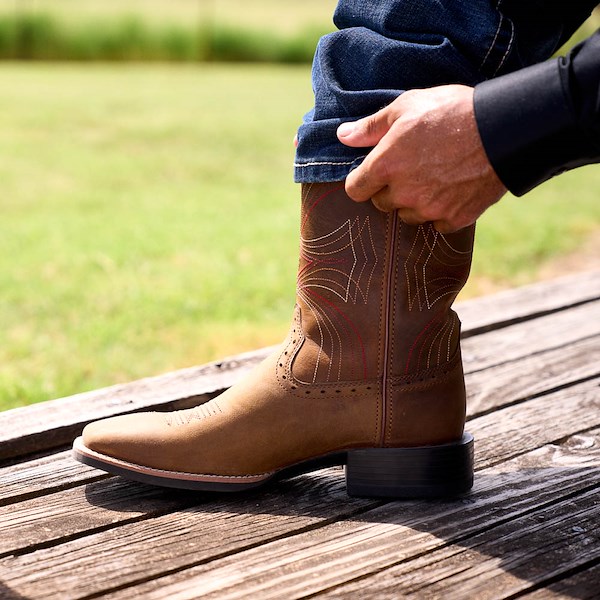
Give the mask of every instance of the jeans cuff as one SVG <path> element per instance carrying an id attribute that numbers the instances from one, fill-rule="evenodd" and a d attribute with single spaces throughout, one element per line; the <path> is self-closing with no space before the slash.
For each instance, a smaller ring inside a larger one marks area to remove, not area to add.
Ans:
<path id="1" fill-rule="evenodd" d="M 317 183 L 343 181 L 351 171 L 360 165 L 368 154 L 364 154 L 350 161 L 336 160 L 332 160 L 298 161 L 294 163 L 294 179 L 296 183 Z"/>

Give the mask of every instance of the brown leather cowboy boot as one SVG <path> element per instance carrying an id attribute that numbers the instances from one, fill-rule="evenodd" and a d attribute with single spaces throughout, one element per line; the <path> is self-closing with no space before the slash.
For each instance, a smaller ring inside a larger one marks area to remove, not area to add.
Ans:
<path id="1" fill-rule="evenodd" d="M 450 307 L 469 273 L 474 227 L 449 235 L 440 234 L 430 225 L 408 226 L 394 213 L 382 213 L 369 202 L 358 204 L 348 199 L 342 183 L 304 185 L 302 195 L 301 240 L 296 309 L 289 334 L 283 345 L 241 382 L 214 399 L 195 408 L 169 413 L 148 413 L 124 415 L 89 424 L 74 445 L 74 455 L 80 461 L 115 474 L 157 485 L 215 491 L 238 491 L 262 485 L 273 478 L 329 464 L 346 463 L 347 492 L 351 495 L 401 497 L 453 495 L 470 490 L 473 476 L 472 436 L 463 433 L 465 414 L 465 393 L 459 341 L 460 322 Z"/>

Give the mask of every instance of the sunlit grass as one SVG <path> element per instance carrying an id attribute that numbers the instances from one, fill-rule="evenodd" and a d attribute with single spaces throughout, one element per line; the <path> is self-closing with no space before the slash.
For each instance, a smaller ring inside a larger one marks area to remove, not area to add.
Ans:
<path id="1" fill-rule="evenodd" d="M 109 21 L 131 15 L 139 15 L 149 22 L 155 24 L 174 24 L 191 26 L 202 22 L 225 23 L 258 29 L 274 28 L 285 33 L 294 33 L 312 26 L 329 25 L 337 0 L 257 0 L 166 0 L 0 0 L 0 13 L 12 13 L 20 11 L 45 12 L 57 15 L 63 23 L 73 24 L 83 21 Z"/>
<path id="2" fill-rule="evenodd" d="M 290 0 L 259 0 L 249 3 L 238 0 L 123 0 L 83 0 L 76 2 L 69 0 L 0 0 L 0 59 L 4 60 L 197 62 L 214 61 L 310 63 L 318 38 L 333 29 L 332 14 L 336 2 L 313 0 L 301 3 Z"/>

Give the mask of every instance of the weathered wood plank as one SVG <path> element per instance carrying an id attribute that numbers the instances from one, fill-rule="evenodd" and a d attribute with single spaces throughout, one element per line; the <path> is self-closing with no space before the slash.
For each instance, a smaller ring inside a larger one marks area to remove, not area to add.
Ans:
<path id="1" fill-rule="evenodd" d="M 287 481 L 275 491 L 242 497 L 220 496 L 212 500 L 143 522 L 124 523 L 117 528 L 96 533 L 30 554 L 0 560 L 0 579 L 21 593 L 34 596 L 44 589 L 44 598 L 61 598 L 66 591 L 70 600 L 119 585 L 134 582 L 152 573 L 161 574 L 177 565 L 186 566 L 243 549 L 255 547 L 264 541 L 295 533 L 301 533 L 340 518 L 353 516 L 374 505 L 373 501 L 347 498 L 337 474 L 328 470 L 318 475 L 309 494 L 299 479 Z M 98 563 L 99 554 L 103 557 L 102 564 Z"/>
<path id="2" fill-rule="evenodd" d="M 235 382 L 264 356 L 265 351 L 249 354 L 237 367 L 232 363 L 225 363 L 220 367 L 209 365 L 200 370 L 188 369 L 182 378 L 175 372 L 163 378 L 152 378 L 138 382 L 30 407 L 0 413 L 0 459 L 67 444 L 78 434 L 87 422 L 113 414 L 151 408 L 169 409 L 182 408 L 203 402 Z M 539 318 L 533 321 L 508 327 L 465 340 L 463 344 L 463 356 L 467 373 L 523 358 L 530 355 L 600 334 L 600 301 L 583 304 L 564 312 Z"/>
<path id="3" fill-rule="evenodd" d="M 556 312 L 594 300 L 600 299 L 600 269 L 580 273 L 499 292 L 494 294 L 457 303 L 456 310 L 465 325 L 463 337 L 471 337 L 486 331 L 497 329 L 537 317 Z"/>
<path id="4" fill-rule="evenodd" d="M 600 336 L 596 336 L 528 356 L 521 359 L 494 366 L 482 371 L 477 371 L 466 374 L 467 399 L 467 415 L 471 418 L 490 411 L 499 409 L 518 401 L 544 394 L 549 391 L 600 375 Z"/>
<path id="5" fill-rule="evenodd" d="M 97 530 L 116 524 L 165 513 L 174 510 L 180 510 L 200 500 L 189 496 L 172 494 L 149 486 L 139 485 L 133 486 L 117 478 L 113 478 L 94 483 L 0 508 L 0 529 L 2 533 L 0 540 L 0 557 L 28 547 L 42 546 L 54 540 L 74 536 L 83 532 Z"/>
<path id="6" fill-rule="evenodd" d="M 600 584 L 600 562 L 594 566 L 586 568 L 574 575 L 546 585 L 539 589 L 530 593 L 526 593 L 519 597 L 527 600 L 563 600 L 576 598 L 579 600 L 597 600 L 599 596 Z"/>
<path id="7" fill-rule="evenodd" d="M 536 353 L 562 347 L 580 340 L 600 335 L 600 301 L 595 301 L 558 313 L 541 317 L 536 319 L 466 339 L 462 344 L 464 366 L 467 373 L 512 361 L 521 360 Z"/>
<path id="8" fill-rule="evenodd" d="M 599 484 L 596 488 L 519 518 L 446 547 L 438 549 L 414 560 L 392 567 L 352 584 L 343 586 L 321 597 L 330 598 L 366 597 L 388 599 L 401 597 L 412 598 L 429 598 L 444 597 L 459 600 L 501 600 L 515 596 L 600 558 L 600 530 L 597 526 L 600 509 L 597 504 Z M 600 590 L 600 581 L 596 580 L 596 593 Z"/>
<path id="9" fill-rule="evenodd" d="M 256 514 L 258 506 L 261 512 L 280 514 L 290 527 L 301 529 L 323 518 L 336 518 L 369 507 L 380 505 L 381 501 L 350 499 L 346 496 L 341 467 L 326 470 L 315 476 L 308 488 L 297 482 L 282 482 L 270 490 L 243 494 L 206 494 L 158 488 L 130 482 L 116 477 L 0 508 L 0 557 L 27 552 L 38 547 L 45 547 L 73 537 L 80 537 L 98 531 L 176 511 L 188 511 L 192 507 L 203 514 L 226 513 L 228 519 L 231 514 Z M 310 516 L 318 497 L 318 516 Z M 273 520 L 272 529 L 277 531 L 280 524 L 272 517 L 268 518 Z"/>
<path id="10" fill-rule="evenodd" d="M 115 480 L 101 482 L 80 488 L 25 502 L 0 512 L 0 528 L 3 532 L 2 548 L 5 553 L 30 551 L 36 547 L 55 545 L 76 536 L 84 538 L 68 546 L 71 558 L 77 543 L 81 544 L 81 559 L 85 565 L 84 572 L 90 568 L 84 560 L 92 538 L 88 535 L 99 529 L 108 540 L 102 569 L 108 569 L 107 562 L 114 551 L 110 549 L 115 537 L 129 539 L 125 552 L 133 553 L 133 539 L 125 533 L 130 529 L 128 522 L 176 511 L 199 512 L 199 516 L 210 514 L 210 523 L 218 524 L 215 515 L 226 513 L 227 519 L 219 532 L 211 529 L 204 520 L 198 521 L 202 531 L 184 539 L 194 546 L 192 556 L 199 560 L 199 548 L 206 547 L 215 552 L 214 547 L 202 535 L 218 541 L 227 539 L 232 552 L 263 541 L 295 533 L 307 527 L 321 526 L 323 522 L 341 519 L 350 512 L 360 512 L 382 504 L 368 500 L 351 500 L 346 497 L 340 471 L 328 470 L 310 478 L 301 478 L 280 484 L 271 491 L 244 498 L 191 495 L 156 490 Z M 524 484 L 512 479 L 499 467 L 494 480 L 484 474 L 477 477 L 477 500 L 510 481 L 509 488 L 517 494 Z M 541 418 L 547 408 L 538 404 L 538 411 L 528 411 L 532 424 L 526 424 L 532 440 L 537 440 L 538 445 L 547 443 L 558 430 L 550 431 Z M 164 535 L 153 518 L 151 527 L 146 523 L 138 523 L 142 532 L 154 531 L 157 546 L 152 553 L 162 557 L 160 549 L 166 543 L 171 553 L 176 553 L 166 532 L 177 519 L 170 514 L 164 518 Z M 568 468 L 564 477 L 552 472 L 551 482 L 560 484 L 561 493 L 569 493 L 570 485 L 582 486 L 582 472 Z M 578 410 L 575 403 L 560 402 L 548 395 L 549 399 L 563 408 L 564 414 Z M 253 537 L 256 513 L 268 516 L 257 532 L 262 538 Z M 423 503 L 394 504 L 392 515 L 402 506 L 403 515 L 410 505 L 420 507 L 422 519 Z M 525 449 L 504 446 L 504 455 L 522 453 Z M 180 521 L 174 528 L 176 540 L 182 541 L 177 532 L 189 531 Z M 511 421 L 521 406 L 508 408 L 505 417 Z M 583 456 L 593 456 L 593 446 L 580 444 L 584 449 Z M 140 551 L 147 552 L 152 545 L 144 536 Z M 537 485 L 545 486 L 550 476 L 544 471 Z M 451 503 L 451 511 L 464 510 L 465 503 Z M 522 501 L 513 496 L 509 504 L 520 506 Z M 169 569 L 169 564 L 165 557 L 158 567 Z M 177 495 L 181 504 L 164 505 L 172 500 Z M 537 491 L 535 502 L 542 501 L 544 493 Z M 99 548 L 99 538 L 94 537 L 93 548 Z M 576 453 L 577 448 L 567 445 L 567 451 Z M 496 435 L 502 431 L 502 422 L 498 422 Z M 13 572 L 16 563 L 12 563 L 6 573 Z M 488 452 L 495 452 L 493 445 L 488 443 Z M 117 551 L 118 565 L 124 560 Z M 565 437 L 564 429 L 560 429 L 558 437 Z M 579 467 L 587 469 L 589 465 L 580 462 Z M 497 506 L 497 497 L 488 506 Z M 119 525 L 117 530 L 101 531 Z M 562 415 L 558 415 L 557 422 L 563 423 Z M 494 508 L 494 515 L 499 516 L 499 508 Z M 50 555 L 48 549 L 38 556 Z M 69 561 L 69 568 L 74 569 L 74 563 Z M 196 543 L 194 535 L 201 535 Z M 553 488 L 552 495 L 556 496 L 557 490 Z M 241 514 L 245 520 L 237 521 Z M 555 395 L 565 394 L 564 389 Z M 477 432 L 475 420 L 472 427 Z M 139 574 L 134 570 L 134 580 Z M 135 563 L 144 563 L 138 558 Z"/>
<path id="11" fill-rule="evenodd" d="M 203 540 L 199 526 L 186 533 L 185 540 L 197 548 L 196 565 L 183 570 L 176 551 L 167 561 L 174 573 L 161 577 L 151 568 L 150 573 L 138 565 L 131 579 L 153 580 L 107 594 L 106 598 L 121 599 L 134 597 L 155 598 L 249 598 L 273 599 L 306 597 L 363 577 L 451 544 L 462 547 L 470 537 L 581 492 L 593 484 L 600 485 L 600 430 L 592 436 L 570 440 L 562 446 L 548 446 L 481 472 L 474 495 L 467 501 L 441 502 L 392 502 L 341 522 L 262 544 L 258 547 L 211 560 L 202 552 Z M 75 563 L 80 575 L 73 578 L 74 588 L 70 589 L 73 598 L 94 583 L 93 563 L 70 544 L 55 550 L 65 556 L 81 557 L 82 563 Z M 124 587 L 125 569 L 118 570 L 123 558 L 120 553 L 102 566 L 111 574 L 101 585 L 106 586 L 109 581 L 118 588 Z M 0 576 L 7 572 L 16 578 L 21 569 L 27 574 L 31 569 L 15 560 L 0 564 Z M 22 557 L 41 568 L 40 579 L 62 561 L 57 555 L 51 562 L 34 562 L 35 556 Z M 128 563 L 141 564 L 130 556 L 143 551 L 140 545 L 131 544 L 122 552 L 129 552 Z M 6 579 L 20 591 L 35 590 L 18 579 Z M 55 571 L 48 576 L 50 583 L 60 579 L 60 573 Z M 98 549 L 111 542 L 98 540 Z M 145 553 L 150 561 L 156 550 Z M 345 597 L 379 597 L 361 594 Z"/>
<path id="12" fill-rule="evenodd" d="M 107 475 L 98 470 L 75 461 L 72 456 L 72 451 L 68 450 L 40 458 L 31 460 L 0 468 L 0 506 L 21 501 L 41 495 L 45 495 L 95 481 L 105 479 Z"/>
<path id="13" fill-rule="evenodd" d="M 514 406 L 510 406 L 476 418 L 468 422 L 467 427 L 476 437 L 475 461 L 478 468 L 492 465 L 541 445 L 600 425 L 600 379 L 595 379 L 543 396 L 534 398 Z"/>

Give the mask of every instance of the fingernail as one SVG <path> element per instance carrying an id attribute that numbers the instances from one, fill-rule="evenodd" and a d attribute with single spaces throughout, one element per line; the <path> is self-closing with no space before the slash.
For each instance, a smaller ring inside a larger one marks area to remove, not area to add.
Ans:
<path id="1" fill-rule="evenodd" d="M 338 127 L 337 131 L 337 135 L 340 137 L 347 137 L 353 133 L 355 128 L 354 123 L 352 122 L 345 122 L 347 123 L 343 123 Z"/>

